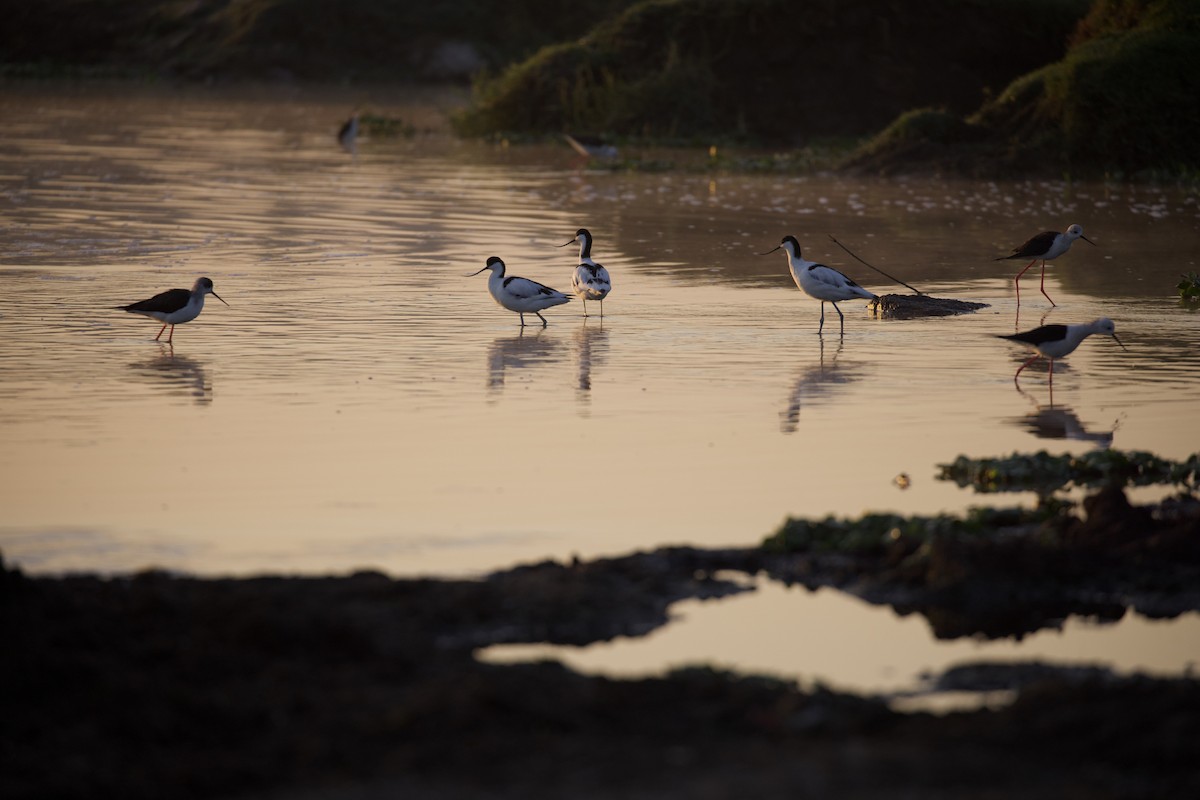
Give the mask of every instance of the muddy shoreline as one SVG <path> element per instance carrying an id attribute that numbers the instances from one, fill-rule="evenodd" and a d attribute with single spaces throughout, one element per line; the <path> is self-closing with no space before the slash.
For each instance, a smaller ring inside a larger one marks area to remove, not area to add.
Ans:
<path id="1" fill-rule="evenodd" d="M 198 579 L 151 571 L 127 577 L 30 577 L 11 567 L 0 573 L 5 645 L 2 679 L 6 692 L 0 789 L 5 797 L 213 797 L 885 797 L 1142 797 L 1195 796 L 1200 787 L 1200 680 L 1160 679 L 1040 665 L 957 669 L 941 678 L 948 688 L 1015 689 L 1015 701 L 1001 709 L 937 715 L 895 712 L 879 699 L 801 689 L 788 682 L 696 668 L 653 679 L 621 680 L 578 675 L 557 664 L 497 665 L 476 661 L 474 649 L 501 642 L 583 643 L 647 632 L 665 623 L 672 601 L 744 591 L 744 575 L 843 589 L 927 618 L 938 636 L 1017 635 L 1074 614 L 1169 616 L 1200 607 L 1196 504 L 1150 520 L 1115 488 L 1090 499 L 1088 519 L 1068 524 L 1074 554 L 1056 559 L 1013 532 L 986 545 L 951 536 L 922 555 L 906 544 L 844 552 L 673 548 L 590 562 L 530 564 L 475 580 L 393 579 L 378 573 L 315 578 Z M 1116 550 L 1096 544 L 1116 530 L 1128 535 Z"/>

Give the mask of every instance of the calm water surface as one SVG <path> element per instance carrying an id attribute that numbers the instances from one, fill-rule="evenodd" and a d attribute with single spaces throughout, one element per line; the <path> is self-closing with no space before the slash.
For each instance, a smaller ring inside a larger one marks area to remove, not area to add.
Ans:
<path id="1" fill-rule="evenodd" d="M 989 456 L 1041 449 L 1077 453 L 1109 444 L 1182 459 L 1200 445 L 1200 318 L 1172 295 L 1180 273 L 1199 268 L 1200 195 L 1172 188 L 1045 182 L 872 181 L 728 174 L 601 173 L 581 170 L 569 148 L 462 144 L 446 134 L 444 118 L 455 98 L 148 90 L 8 86 L 0 94 L 0 541 L 5 557 L 32 572 L 128 571 L 155 566 L 207 575 L 381 569 L 396 575 L 478 573 L 536 559 L 616 554 L 668 544 L 753 545 L 789 515 L 952 512 L 990 501 L 935 480 L 936 465 L 960 455 Z M 783 254 L 758 255 L 795 234 L 809 257 L 842 269 L 876 292 L 904 291 L 850 258 L 827 238 L 831 233 L 865 259 L 930 293 L 991 304 L 972 316 L 912 321 L 874 321 L 860 303 L 845 303 L 846 335 L 816 334 L 820 306 L 793 287 Z M 524 329 L 489 298 L 485 276 L 463 277 L 499 254 L 514 273 L 567 289 L 575 248 L 556 249 L 586 226 L 615 282 L 603 318 L 583 319 L 578 301 L 546 312 L 550 327 Z M 1011 380 L 1025 353 L 991 334 L 1109 315 L 1129 350 L 1093 337 L 1056 369 L 1052 396 L 1040 364 Z M 193 280 L 207 274 L 230 307 L 211 301 L 198 321 L 177 328 L 174 348 L 153 341 L 158 324 L 111 308 Z M 1048 305 L 1028 272 L 1019 317 L 1011 280 L 1021 263 L 992 261 L 1035 232 L 1079 222 L 1098 247 L 1079 242 L 1047 270 Z M 414 124 L 414 138 L 364 138 L 355 158 L 337 149 L 333 133 L 355 103 Z"/>

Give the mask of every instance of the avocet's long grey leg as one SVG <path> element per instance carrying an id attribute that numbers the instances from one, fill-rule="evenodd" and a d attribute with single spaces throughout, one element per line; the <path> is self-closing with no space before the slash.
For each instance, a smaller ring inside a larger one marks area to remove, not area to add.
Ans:
<path id="1" fill-rule="evenodd" d="M 534 312 L 542 322 L 542 326 L 543 328 L 547 326 L 547 322 L 545 318 L 541 315 L 539 311 Z"/>

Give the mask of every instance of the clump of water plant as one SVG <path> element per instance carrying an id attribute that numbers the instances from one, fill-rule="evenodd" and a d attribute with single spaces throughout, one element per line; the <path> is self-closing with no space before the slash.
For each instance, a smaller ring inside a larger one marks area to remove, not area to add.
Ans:
<path id="1" fill-rule="evenodd" d="M 965 515 L 906 516 L 887 513 L 866 514 L 857 519 L 841 519 L 830 516 L 820 520 L 788 518 L 777 531 L 766 538 L 762 545 L 764 551 L 776 553 L 839 553 L 859 555 L 878 555 L 897 542 L 920 543 L 947 537 L 982 535 L 1000 529 L 1011 529 L 1040 525 L 1061 515 L 1070 504 L 1033 509 L 1011 508 L 970 508 Z"/>
<path id="2" fill-rule="evenodd" d="M 1054 495 L 1056 491 L 1070 487 L 1115 487 L 1159 485 L 1180 486 L 1193 493 L 1200 484 L 1200 453 L 1181 461 L 1172 461 L 1144 451 L 1121 451 L 1109 449 L 1079 455 L 1052 455 L 1044 451 L 998 458 L 957 457 L 952 463 L 939 465 L 938 478 L 984 493 L 1011 491 L 1035 491 L 1040 497 L 1034 508 L 972 507 L 964 515 L 906 516 L 889 513 L 868 513 L 857 519 L 829 517 L 817 520 L 789 517 L 761 546 L 769 553 L 839 554 L 864 557 L 885 555 L 895 547 L 910 552 L 918 546 L 956 539 L 980 540 L 1006 532 L 1049 542 L 1060 541 L 1064 531 L 1079 522 L 1072 516 L 1076 502 Z"/>
<path id="3" fill-rule="evenodd" d="M 1045 451 L 1029 454 L 1014 453 L 1008 457 L 978 459 L 960 456 L 950 463 L 939 465 L 938 479 L 953 481 L 961 487 L 969 486 L 982 493 L 1013 491 L 1034 491 L 1047 494 L 1069 486 L 1086 487 L 1113 484 L 1123 486 L 1176 485 L 1194 491 L 1200 478 L 1200 454 L 1194 454 L 1182 462 L 1171 461 L 1143 451 L 1122 451 L 1109 449 L 1078 455 L 1051 455 Z"/>
<path id="4" fill-rule="evenodd" d="M 1194 272 L 1190 272 L 1181 276 L 1181 281 L 1178 283 L 1177 288 L 1181 300 L 1192 302 L 1200 299 L 1200 274 Z"/>
<path id="5" fill-rule="evenodd" d="M 370 113 L 365 113 L 360 116 L 360 124 L 368 135 L 383 138 L 412 138 L 416 133 L 416 129 L 411 123 L 405 122 L 402 118 Z"/>

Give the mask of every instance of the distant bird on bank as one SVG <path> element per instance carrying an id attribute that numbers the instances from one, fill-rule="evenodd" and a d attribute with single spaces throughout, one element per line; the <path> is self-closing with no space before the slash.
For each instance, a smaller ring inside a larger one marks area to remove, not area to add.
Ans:
<path id="1" fill-rule="evenodd" d="M 493 256 L 488 258 L 485 267 L 467 277 L 477 275 L 486 270 L 492 270 L 487 283 L 489 292 L 497 303 L 506 309 L 520 314 L 521 326 L 525 326 L 524 313 L 535 313 L 542 322 L 542 326 L 546 328 L 547 322 L 539 311 L 570 301 L 569 296 L 544 285 L 522 277 L 512 276 L 506 277 L 506 266 L 500 257 Z"/>
<path id="2" fill-rule="evenodd" d="M 1082 227 L 1077 224 L 1071 224 L 1064 233 L 1053 231 L 1047 231 L 1037 234 L 1012 251 L 1011 255 L 1000 257 L 994 260 L 1022 259 L 1027 258 L 1033 259 L 1014 278 L 1018 305 L 1020 301 L 1019 288 L 1019 278 L 1040 259 L 1042 261 L 1041 282 L 1041 293 L 1050 301 L 1052 306 L 1057 306 L 1044 290 L 1045 262 L 1054 259 L 1067 252 L 1075 239 L 1082 239 L 1095 246 L 1083 233 Z"/>
<path id="3" fill-rule="evenodd" d="M 587 229 L 582 228 L 577 231 L 575 238 L 559 246 L 564 247 L 576 243 L 580 245 L 579 265 L 574 270 L 571 280 L 572 291 L 583 300 L 583 316 L 587 317 L 586 300 L 600 301 L 600 317 L 603 318 L 603 301 L 611 290 L 611 280 L 607 269 L 592 259 L 591 252 L 593 237 Z"/>
<path id="4" fill-rule="evenodd" d="M 1117 337 L 1114 324 L 1109 318 L 1100 318 L 1085 324 L 1053 324 L 1039 327 L 1026 332 L 1008 335 L 998 335 L 998 337 L 1021 344 L 1036 351 L 1035 355 L 1022 364 L 1014 376 L 1015 383 L 1021 371 L 1039 358 L 1044 357 L 1049 360 L 1049 374 L 1052 382 L 1054 360 L 1063 358 L 1072 353 L 1089 335 L 1100 334 L 1111 336 L 1122 348 L 1127 350 Z"/>
<path id="5" fill-rule="evenodd" d="M 343 123 L 338 132 L 337 137 L 340 146 L 347 152 L 352 154 L 356 154 L 357 144 L 357 137 L 359 132 L 360 120 L 360 114 L 356 111 L 352 116 Z"/>
<path id="6" fill-rule="evenodd" d="M 598 137 L 585 135 L 573 136 L 569 134 L 564 134 L 564 140 L 578 153 L 585 158 L 601 160 L 615 160 L 618 156 L 618 148 Z"/>
<path id="7" fill-rule="evenodd" d="M 196 280 L 191 290 L 178 288 L 165 291 L 148 299 L 116 308 L 132 313 L 143 315 L 164 323 L 154 341 L 159 340 L 163 331 L 169 326 L 171 327 L 168 343 L 172 343 L 175 325 L 185 323 L 196 319 L 203 309 L 206 295 L 211 294 L 223 303 L 229 305 L 215 293 L 212 280 L 206 277 L 201 277 Z"/>
<path id="8" fill-rule="evenodd" d="M 818 334 L 822 332 L 825 319 L 824 306 L 826 301 L 830 301 L 839 315 L 842 330 L 844 331 L 844 317 L 836 302 L 859 298 L 869 300 L 877 299 L 876 295 L 864 289 L 843 273 L 821 264 L 803 259 L 800 246 L 795 237 L 790 235 L 783 238 L 780 245 L 760 255 L 766 255 L 780 249 L 784 249 L 787 256 L 791 274 L 797 286 L 808 295 L 821 301 L 821 316 Z"/>

